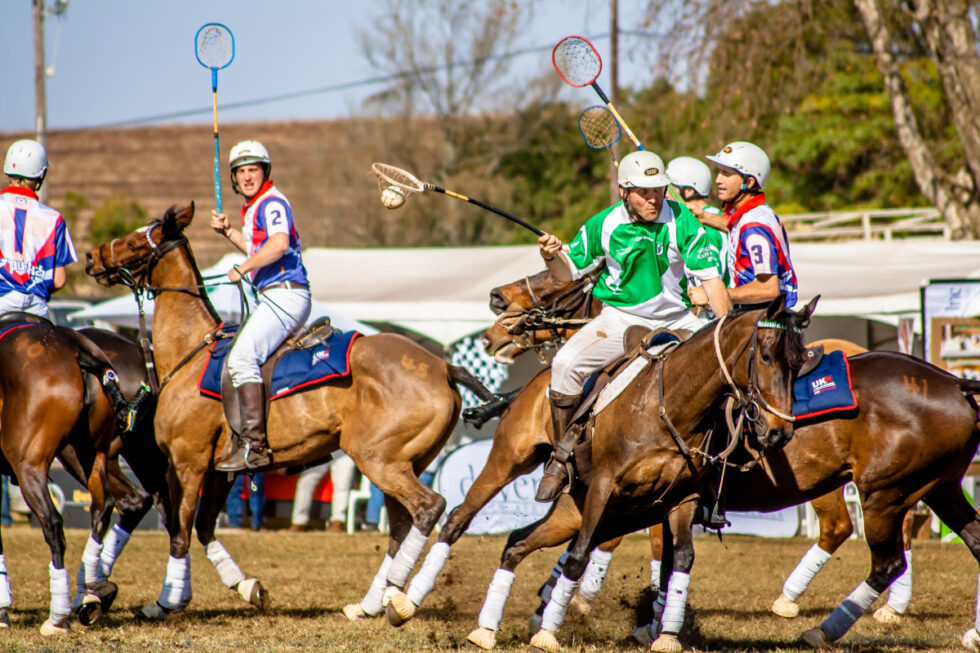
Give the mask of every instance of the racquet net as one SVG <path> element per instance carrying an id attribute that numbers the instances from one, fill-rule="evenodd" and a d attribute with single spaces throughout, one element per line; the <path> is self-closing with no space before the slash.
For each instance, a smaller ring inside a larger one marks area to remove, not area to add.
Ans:
<path id="1" fill-rule="evenodd" d="M 612 113 L 605 107 L 596 105 L 585 109 L 580 115 L 578 123 L 581 134 L 586 144 L 593 149 L 600 149 L 609 148 L 621 138 L 621 128 Z"/>
<path id="2" fill-rule="evenodd" d="M 402 169 L 386 164 L 377 162 L 372 164 L 372 172 L 377 176 L 379 187 L 383 190 L 388 186 L 395 186 L 404 190 L 412 192 L 422 192 L 425 188 L 425 184 L 412 174 Z"/>
<path id="3" fill-rule="evenodd" d="M 199 62 L 207 68 L 218 69 L 225 67 L 230 63 L 234 52 L 234 43 L 232 33 L 225 27 L 218 24 L 207 24 L 199 30 L 196 39 L 196 51 Z"/>
<path id="4" fill-rule="evenodd" d="M 593 83 L 600 74 L 602 65 L 600 56 L 592 44 L 585 38 L 578 36 L 568 36 L 560 41 L 553 49 L 553 65 L 564 81 L 573 86 L 582 87 Z"/>

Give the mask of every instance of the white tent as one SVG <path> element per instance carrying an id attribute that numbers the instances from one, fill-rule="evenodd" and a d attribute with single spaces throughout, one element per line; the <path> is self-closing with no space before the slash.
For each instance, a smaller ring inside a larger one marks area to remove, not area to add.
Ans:
<path id="1" fill-rule="evenodd" d="M 207 287 L 208 297 L 223 320 L 230 322 L 241 322 L 241 296 L 237 286 L 227 283 L 227 278 L 220 278 L 234 265 L 243 261 L 245 257 L 241 254 L 228 254 L 213 266 L 201 271 L 204 281 L 215 284 Z M 133 295 L 129 294 L 105 301 L 70 315 L 69 320 L 94 320 L 131 328 L 138 328 L 139 324 L 137 303 Z M 355 330 L 367 335 L 379 332 L 376 328 L 347 317 L 334 308 L 314 299 L 311 313 L 310 320 L 325 315 L 329 316 L 333 326 L 344 331 Z M 143 302 L 148 326 L 152 327 L 152 319 L 154 304 L 152 300 Z"/>

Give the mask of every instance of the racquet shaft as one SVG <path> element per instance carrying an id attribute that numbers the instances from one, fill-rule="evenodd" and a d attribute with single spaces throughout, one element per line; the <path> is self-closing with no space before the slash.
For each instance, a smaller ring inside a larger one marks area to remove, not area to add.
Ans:
<path id="1" fill-rule="evenodd" d="M 518 224 L 539 236 L 544 235 L 543 231 L 521 219 L 491 205 L 444 188 L 429 184 L 427 188 L 443 194 L 472 204 L 501 216 Z"/>

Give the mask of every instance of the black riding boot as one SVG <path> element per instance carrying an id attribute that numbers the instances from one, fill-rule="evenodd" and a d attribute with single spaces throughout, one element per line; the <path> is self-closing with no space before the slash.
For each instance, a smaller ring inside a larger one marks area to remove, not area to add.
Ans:
<path id="1" fill-rule="evenodd" d="M 112 403 L 120 427 L 124 433 L 131 432 L 139 419 L 140 412 L 153 396 L 149 386 L 141 382 L 141 386 L 132 401 L 128 401 L 120 390 L 118 378 L 115 372 L 111 368 L 106 370 L 101 379 L 101 385 Z"/>
<path id="2" fill-rule="evenodd" d="M 233 440 L 233 449 L 229 456 L 215 465 L 215 470 L 223 472 L 239 472 L 269 466 L 273 462 L 266 438 L 265 425 L 265 391 L 263 383 L 246 383 L 236 389 L 240 403 L 241 419 L 241 437 Z"/>
<path id="3" fill-rule="evenodd" d="M 549 503 L 555 500 L 569 481 L 568 467 L 576 439 L 576 432 L 568 430 L 573 414 L 581 400 L 581 395 L 566 395 L 549 390 L 553 431 L 555 442 L 553 455 L 546 467 L 535 497 L 536 501 L 544 503 Z"/>

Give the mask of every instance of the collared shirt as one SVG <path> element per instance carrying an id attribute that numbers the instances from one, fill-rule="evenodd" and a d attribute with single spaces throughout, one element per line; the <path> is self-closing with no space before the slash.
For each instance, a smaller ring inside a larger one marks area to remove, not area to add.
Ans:
<path id="1" fill-rule="evenodd" d="M 588 220 L 562 253 L 569 265 L 573 278 L 579 278 L 600 263 L 606 263 L 592 292 L 602 302 L 638 316 L 660 319 L 674 319 L 688 312 L 691 303 L 687 295 L 688 276 L 703 280 L 719 277 L 721 268 L 717 250 L 712 248 L 703 227 L 683 204 L 665 199 L 660 214 L 654 222 L 633 222 L 622 203 L 608 208 Z"/>
<path id="2" fill-rule="evenodd" d="M 36 295 L 45 301 L 49 300 L 54 287 L 54 269 L 68 265 L 78 259 L 65 221 L 59 212 L 39 202 L 38 197 L 34 191 L 24 187 L 10 186 L 0 191 L 0 295 L 13 291 Z"/>
<path id="3" fill-rule="evenodd" d="M 798 294 L 797 278 L 791 262 L 787 235 L 784 227 L 776 214 L 766 203 L 764 194 L 759 194 L 749 199 L 736 209 L 729 204 L 724 207 L 729 229 L 727 257 L 731 280 L 730 287 L 738 287 L 756 280 L 759 275 L 776 275 L 781 293 L 786 295 L 786 307 L 795 306 Z"/>
<path id="4" fill-rule="evenodd" d="M 291 207 L 287 199 L 273 184 L 272 180 L 267 180 L 252 199 L 246 202 L 241 211 L 243 222 L 242 230 L 249 257 L 254 256 L 273 234 L 284 233 L 289 236 L 289 247 L 280 259 L 266 266 L 250 271 L 253 283 L 259 291 L 271 284 L 287 281 L 308 286 L 308 278 L 301 256 L 301 243 L 294 224 Z"/>

